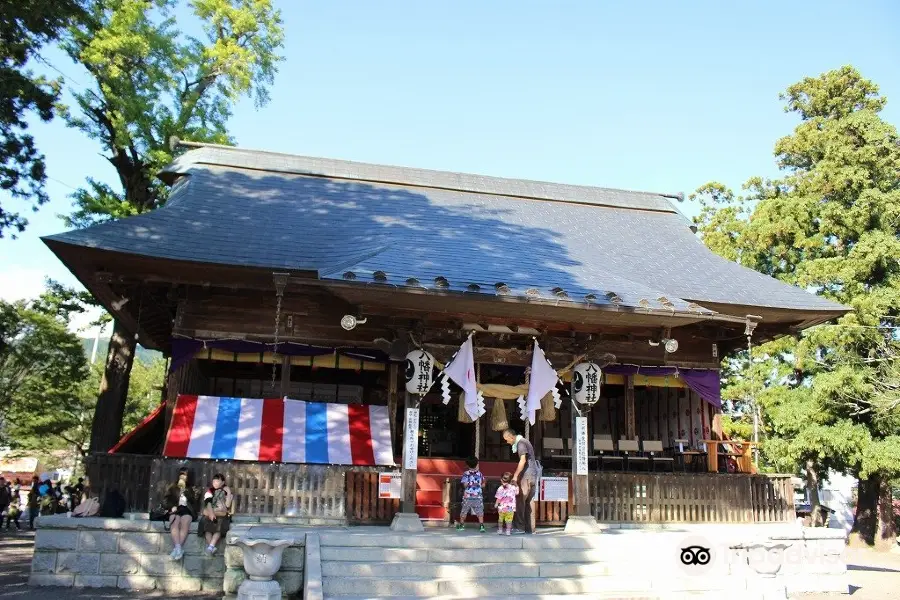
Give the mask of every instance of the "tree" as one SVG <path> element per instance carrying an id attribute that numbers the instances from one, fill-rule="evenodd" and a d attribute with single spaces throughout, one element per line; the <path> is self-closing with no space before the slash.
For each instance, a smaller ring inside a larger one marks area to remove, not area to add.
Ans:
<path id="1" fill-rule="evenodd" d="M 80 340 L 67 330 L 67 322 L 55 315 L 47 313 L 22 301 L 12 304 L 0 301 L 0 417 L 0 437 L 8 438 L 23 412 L 52 420 L 57 410 L 70 405 L 78 395 L 79 387 L 88 375 L 87 363 Z"/>
<path id="2" fill-rule="evenodd" d="M 33 211 L 49 200 L 43 188 L 46 180 L 46 167 L 44 159 L 28 130 L 27 116 L 34 115 L 46 122 L 54 117 L 54 106 L 58 100 L 61 81 L 35 76 L 28 68 L 29 62 L 40 58 L 39 52 L 43 46 L 57 38 L 62 29 L 82 14 L 79 0 L 0 0 L 0 12 L 4 16 L 0 21 L 0 188 L 13 198 L 31 204 Z M 12 230 L 13 234 L 24 231 L 28 221 L 18 213 L 0 205 L 0 239 L 6 230 Z"/>
<path id="3" fill-rule="evenodd" d="M 791 85 L 783 96 L 786 111 L 799 115 L 800 123 L 792 134 L 777 141 L 774 152 L 783 177 L 771 181 L 753 177 L 745 185 L 747 197 L 737 197 L 720 184 L 706 184 L 694 196 L 704 204 L 698 223 L 704 240 L 712 250 L 744 265 L 847 305 L 853 310 L 833 324 L 818 325 L 801 335 L 758 348 L 752 364 L 744 354 L 742 381 L 759 381 L 758 403 L 766 409 L 767 453 L 774 461 L 793 462 L 818 481 L 818 472 L 828 468 L 847 469 L 859 478 L 859 495 L 854 532 L 856 539 L 887 548 L 897 536 L 890 510 L 890 481 L 900 474 L 900 426 L 897 406 L 884 398 L 890 395 L 889 374 L 895 373 L 900 309 L 900 140 L 896 129 L 878 115 L 886 103 L 875 84 L 863 78 L 853 67 L 844 67 Z"/>
<path id="4" fill-rule="evenodd" d="M 280 14 L 268 0 L 192 0 L 188 5 L 203 31 L 203 40 L 179 32 L 172 14 L 179 3 L 175 0 L 91 0 L 86 3 L 87 25 L 69 28 L 61 45 L 70 58 L 89 72 L 91 85 L 86 89 L 71 89 L 77 107 L 66 113 L 67 123 L 99 143 L 119 178 L 115 186 L 89 177 L 86 186 L 74 194 L 76 210 L 67 220 L 71 226 L 80 227 L 150 211 L 165 204 L 168 190 L 155 176 L 174 157 L 169 139 L 176 137 L 200 142 L 231 143 L 226 127 L 234 102 L 248 95 L 260 106 L 268 100 L 267 87 L 272 84 L 283 39 Z M 135 333 L 115 321 L 93 423 L 91 450 L 105 451 L 120 438 L 136 343 Z"/>

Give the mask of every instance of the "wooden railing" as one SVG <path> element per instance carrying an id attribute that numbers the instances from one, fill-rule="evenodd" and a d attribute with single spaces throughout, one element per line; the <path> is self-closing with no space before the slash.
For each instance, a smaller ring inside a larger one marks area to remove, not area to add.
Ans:
<path id="1" fill-rule="evenodd" d="M 400 512 L 400 499 L 379 499 L 378 494 L 378 473 L 374 470 L 354 470 L 346 472 L 347 519 L 352 524 L 367 524 L 390 523 L 396 513 Z"/>
<path id="2" fill-rule="evenodd" d="M 790 476 L 775 476 L 740 474 L 667 474 L 641 473 L 593 473 L 589 483 L 591 512 L 602 522 L 656 523 L 673 522 L 708 523 L 746 523 L 789 522 L 794 520 L 793 489 Z"/>
<path id="3" fill-rule="evenodd" d="M 117 490 L 125 497 L 128 511 L 145 512 L 159 501 L 167 485 L 175 480 L 179 468 L 186 466 L 190 471 L 193 484 L 199 490 L 208 485 L 215 473 L 223 473 L 235 495 L 236 514 L 256 516 L 292 516 L 330 522 L 388 523 L 399 510 L 399 501 L 378 499 L 378 472 L 385 469 L 360 467 L 226 462 L 153 458 L 148 455 L 91 455 L 84 460 L 91 486 L 102 500 L 108 491 Z M 589 480 L 591 512 L 600 522 L 641 523 L 755 523 L 792 522 L 795 518 L 791 477 L 786 475 L 627 473 L 591 473 Z M 542 525 L 564 525 L 571 509 L 569 502 L 535 502 L 536 521 Z M 458 514 L 461 495 L 458 478 L 447 478 L 444 484 L 443 502 L 447 521 Z M 485 495 L 487 512 L 491 514 L 498 480 L 489 478 Z"/>
<path id="4" fill-rule="evenodd" d="M 110 454 L 94 454 L 84 458 L 84 468 L 92 491 L 102 503 L 107 493 L 116 490 L 124 496 L 126 503 L 126 512 L 144 512 L 149 510 L 151 473 L 155 457 L 146 455 Z"/>

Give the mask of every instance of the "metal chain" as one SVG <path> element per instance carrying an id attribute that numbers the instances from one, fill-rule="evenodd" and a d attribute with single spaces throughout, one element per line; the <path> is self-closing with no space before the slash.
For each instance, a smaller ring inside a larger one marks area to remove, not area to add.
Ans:
<path id="1" fill-rule="evenodd" d="M 275 320 L 274 341 L 273 354 L 272 358 L 273 362 L 270 387 L 274 393 L 275 387 L 276 373 L 278 361 L 277 362 L 278 355 L 277 353 L 279 341 L 280 323 L 282 300 L 283 294 L 277 294 L 276 313 Z"/>

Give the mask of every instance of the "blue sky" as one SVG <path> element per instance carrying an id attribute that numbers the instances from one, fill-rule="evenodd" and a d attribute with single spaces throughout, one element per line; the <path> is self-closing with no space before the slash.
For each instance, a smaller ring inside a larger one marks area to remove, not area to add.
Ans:
<path id="1" fill-rule="evenodd" d="M 795 117 L 784 113 L 777 94 L 795 81 L 850 63 L 879 85 L 889 101 L 883 117 L 900 126 L 900 6 L 888 0 L 857 2 L 593 2 L 317 2 L 281 0 L 286 32 L 285 59 L 271 91 L 272 102 L 259 111 L 248 101 L 237 106 L 230 130 L 242 147 L 371 162 L 650 191 L 687 193 L 713 179 L 738 188 L 750 175 L 774 176 L 773 143 L 796 125 Z M 113 173 L 94 143 L 57 121 L 33 129 L 48 162 L 50 203 L 30 217 L 31 225 L 18 240 L 0 239 L 0 298 L 9 299 L 37 294 L 46 275 L 74 284 L 75 280 L 37 238 L 65 229 L 57 215 L 69 212 L 69 194 L 89 176 L 112 181 Z M 89 79 L 57 53 L 49 51 L 50 62 L 78 85 Z M 696 208 L 685 204 L 680 209 L 694 215 Z"/>

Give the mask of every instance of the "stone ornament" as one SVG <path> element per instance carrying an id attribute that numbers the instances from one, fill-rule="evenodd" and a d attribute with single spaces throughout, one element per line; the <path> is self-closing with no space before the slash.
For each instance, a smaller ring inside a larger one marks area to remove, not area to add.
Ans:
<path id="1" fill-rule="evenodd" d="M 294 540 L 281 539 L 277 540 L 234 538 L 233 542 L 243 549 L 243 566 L 248 577 L 240 586 L 238 590 L 238 600 L 280 600 L 282 596 L 281 587 L 272 577 L 280 570 L 284 549 L 294 544 Z"/>

